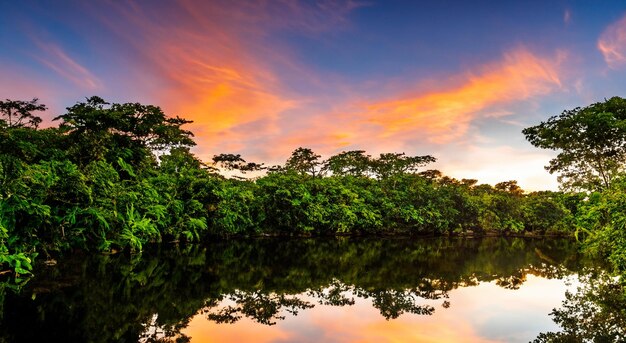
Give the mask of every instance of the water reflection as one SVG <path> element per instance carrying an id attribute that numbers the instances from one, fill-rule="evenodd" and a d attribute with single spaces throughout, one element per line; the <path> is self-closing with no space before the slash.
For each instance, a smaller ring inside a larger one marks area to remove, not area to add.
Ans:
<path id="1" fill-rule="evenodd" d="M 455 298 L 450 296 L 451 291 L 490 282 L 501 289 L 518 290 L 531 278 L 559 279 L 595 265 L 577 256 L 575 243 L 568 240 L 537 240 L 496 238 L 474 239 L 398 239 L 384 238 L 346 239 L 268 239 L 219 242 L 205 246 L 157 248 L 140 256 L 83 256 L 64 260 L 54 267 L 40 267 L 35 278 L 25 285 L 21 293 L 5 292 L 4 315 L 0 322 L 0 341 L 51 341 L 134 342 L 140 340 L 148 342 L 188 341 L 184 328 L 201 318 L 215 323 L 256 323 L 261 326 L 275 325 L 287 317 L 312 313 L 318 309 L 346 308 L 363 314 L 365 301 L 390 323 L 401 324 L 405 314 L 428 316 L 455 306 Z"/>
<path id="2" fill-rule="evenodd" d="M 554 309 L 551 315 L 561 328 L 560 332 L 553 332 L 541 333 L 534 342 L 626 342 L 626 293 L 618 278 L 612 277 L 604 272 L 583 274 L 581 286 L 574 292 L 567 292 L 561 307 Z"/>

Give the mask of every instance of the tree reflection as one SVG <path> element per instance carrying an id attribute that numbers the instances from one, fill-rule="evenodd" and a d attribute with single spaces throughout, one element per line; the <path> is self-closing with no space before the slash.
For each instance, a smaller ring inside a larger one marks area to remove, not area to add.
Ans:
<path id="1" fill-rule="evenodd" d="M 124 341 L 160 342 L 189 341 L 180 332 L 195 314 L 201 312 L 210 320 L 219 323 L 234 323 L 244 317 L 268 326 L 318 305 L 333 306 L 352 306 L 357 298 L 368 299 L 384 318 L 391 320 L 407 313 L 429 315 L 449 307 L 454 300 L 449 298 L 449 291 L 492 281 L 503 287 L 514 289 L 522 287 L 528 274 L 549 278 L 559 278 L 578 271 L 587 262 L 577 257 L 575 243 L 567 240 L 533 240 L 496 238 L 476 239 L 379 239 L 268 239 L 224 241 L 205 246 L 148 250 L 141 256 L 95 256 L 61 259 L 56 267 L 40 267 L 33 278 L 19 294 L 8 292 L 3 302 L 5 316 L 0 318 L 0 341 L 86 341 L 101 342 Z M 439 308 L 433 301 L 441 301 Z"/>
<path id="2" fill-rule="evenodd" d="M 417 302 L 421 301 L 419 294 L 421 292 L 412 291 L 390 290 L 385 289 L 374 292 L 367 292 L 366 298 L 370 296 L 372 297 L 373 306 L 379 310 L 382 316 L 388 319 L 393 319 L 397 318 L 404 313 L 410 313 L 424 315 L 431 315 L 434 311 L 434 307 L 427 305 L 421 305 Z"/>
<path id="3" fill-rule="evenodd" d="M 575 293 L 567 292 L 561 308 L 555 309 L 551 312 L 553 319 L 561 328 L 562 332 L 555 332 L 541 333 L 534 342 L 626 342 L 626 291 L 618 279 L 611 277 L 605 273 L 590 272 L 581 277 L 582 284 Z"/>
<path id="4" fill-rule="evenodd" d="M 314 290 L 309 290 L 307 293 L 308 296 L 313 297 L 319 299 L 318 303 L 322 305 L 337 306 L 350 306 L 355 304 L 354 297 L 347 295 L 355 292 L 354 287 L 351 287 L 342 283 L 338 280 L 335 279 L 326 287 Z"/>
<path id="5" fill-rule="evenodd" d="M 228 305 L 219 309 L 219 299 L 211 299 L 202 311 L 208 314 L 207 318 L 218 323 L 233 323 L 241 319 L 242 315 L 253 319 L 259 323 L 267 325 L 275 325 L 277 320 L 285 319 L 285 316 L 279 315 L 284 311 L 293 315 L 297 315 L 298 311 L 314 307 L 314 305 L 306 301 L 300 299 L 294 296 L 287 296 L 283 294 L 266 294 L 259 291 L 249 293 L 238 291 L 227 296 L 228 300 L 234 301 L 236 305 Z"/>

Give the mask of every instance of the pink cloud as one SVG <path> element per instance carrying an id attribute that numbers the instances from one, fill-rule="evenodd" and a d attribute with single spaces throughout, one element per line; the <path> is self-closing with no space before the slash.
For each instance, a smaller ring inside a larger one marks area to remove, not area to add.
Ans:
<path id="1" fill-rule="evenodd" d="M 626 14 L 618 21 L 608 26 L 600 36 L 598 40 L 597 46 L 604 58 L 608 66 L 613 69 L 617 69 L 626 65 Z"/>
<path id="2" fill-rule="evenodd" d="M 266 39 L 275 29 L 296 30 L 305 34 L 312 34 L 348 25 L 347 15 L 361 4 L 351 1 L 329 1 L 310 3 L 283 1 L 249 1 L 237 4 L 227 1 L 183 1 L 158 7 L 132 3 L 128 6 L 114 5 L 123 22 L 104 15 L 99 19 L 132 46 L 138 54 L 130 62 L 138 67 L 133 72 L 139 75 L 149 75 L 158 85 L 138 85 L 144 89 L 151 87 L 149 97 L 156 100 L 168 113 L 185 117 L 194 121 L 190 128 L 195 132 L 198 145 L 197 152 L 204 157 L 218 152 L 243 150 L 250 147 L 250 141 L 260 137 L 279 133 L 281 116 L 286 111 L 301 106 L 304 98 L 291 92 L 276 71 L 276 65 L 301 68 L 299 63 L 289 60 L 282 47 L 267 43 Z M 242 132 L 241 127 L 252 128 L 247 132 Z M 297 73 L 309 72 L 300 68 Z"/>
<path id="3" fill-rule="evenodd" d="M 422 146 L 435 147 L 453 143 L 460 144 L 467 140 L 470 126 L 478 120 L 505 117 L 514 114 L 506 106 L 540 97 L 561 89 L 562 65 L 566 55 L 560 52 L 551 57 L 536 55 L 523 47 L 507 52 L 500 60 L 475 67 L 459 75 L 449 75 L 448 80 L 433 86 L 434 90 L 429 91 L 418 85 L 415 91 L 406 90 L 404 83 L 395 87 L 398 94 L 379 100 L 349 99 L 335 110 L 324 113 L 318 113 L 302 120 L 302 124 L 281 137 L 277 137 L 277 144 L 269 148 L 274 156 L 285 155 L 296 146 L 308 146 L 323 154 L 331 154 L 347 149 L 364 149 L 372 153 L 392 151 L 416 150 L 415 141 Z"/>

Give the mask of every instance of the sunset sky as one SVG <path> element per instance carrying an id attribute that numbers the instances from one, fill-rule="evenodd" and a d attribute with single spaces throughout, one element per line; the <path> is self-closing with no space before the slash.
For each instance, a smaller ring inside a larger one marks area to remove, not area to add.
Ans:
<path id="1" fill-rule="evenodd" d="M 626 96 L 626 2 L 622 1 L 325 1 L 0 1 L 0 99 L 39 99 L 51 108 L 43 116 L 47 124 L 66 107 L 95 94 L 111 102 L 139 102 L 161 106 L 168 114 L 192 119 L 198 145 L 194 150 L 204 161 L 219 153 L 240 153 L 245 159 L 269 164 L 283 163 L 295 147 L 309 147 L 326 157 L 344 150 L 362 149 L 370 153 L 393 152 L 435 156 L 439 161 L 431 167 L 457 178 L 476 178 L 488 184 L 516 178 L 525 190 L 556 189 L 556 180 L 542 168 L 554 153 L 536 149 L 526 142 L 520 130 L 569 109 L 616 96 Z"/>

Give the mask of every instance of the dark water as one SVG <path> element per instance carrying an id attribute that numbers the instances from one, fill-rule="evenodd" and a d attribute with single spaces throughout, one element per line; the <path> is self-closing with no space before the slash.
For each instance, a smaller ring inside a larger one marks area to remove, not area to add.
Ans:
<path id="1" fill-rule="evenodd" d="M 554 322 L 550 312 L 564 300 L 566 291 L 584 287 L 602 275 L 596 263 L 580 258 L 574 241 L 555 239 L 516 239 L 493 238 L 473 239 L 344 238 L 340 239 L 265 239 L 226 241 L 202 246 L 153 248 L 138 256 L 83 255 L 59 260 L 57 266 L 39 266 L 31 280 L 18 293 L 5 289 L 0 324 L 0 342 L 167 342 L 171 341 L 216 342 L 312 342 L 331 341 L 344 342 L 423 341 L 504 342 L 533 340 L 541 333 L 547 337 L 567 328 Z"/>

